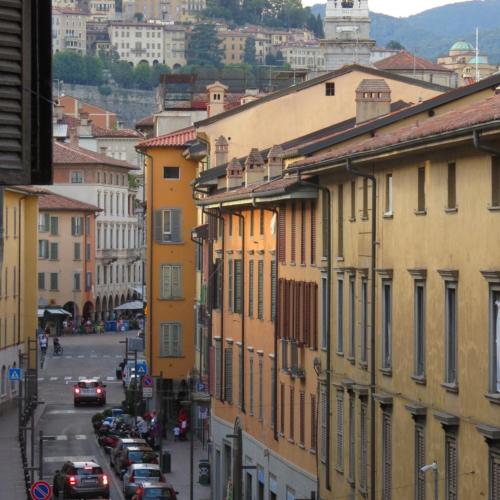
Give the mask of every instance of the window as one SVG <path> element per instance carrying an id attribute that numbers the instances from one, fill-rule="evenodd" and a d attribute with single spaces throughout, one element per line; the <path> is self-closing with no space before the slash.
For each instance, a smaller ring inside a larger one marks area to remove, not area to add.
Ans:
<path id="1" fill-rule="evenodd" d="M 355 334 L 356 330 L 355 325 L 355 309 L 356 305 L 355 288 L 355 275 L 349 277 L 349 359 L 354 361 L 355 357 Z"/>
<path id="2" fill-rule="evenodd" d="M 222 259 L 215 259 L 215 272 L 214 277 L 215 281 L 214 292 L 214 296 L 213 305 L 215 309 L 220 309 L 222 300 L 222 278 L 223 264 Z"/>
<path id="3" fill-rule="evenodd" d="M 336 424 L 336 467 L 339 472 L 343 472 L 344 462 L 344 394 L 343 390 L 337 390 L 336 403 L 337 403 Z"/>
<path id="4" fill-rule="evenodd" d="M 38 245 L 38 257 L 40 258 L 47 259 L 49 256 L 49 244 L 48 240 L 39 240 Z"/>
<path id="5" fill-rule="evenodd" d="M 328 96 L 335 96 L 335 83 L 333 82 L 328 82 L 326 83 L 325 84 L 325 95 Z"/>
<path id="6" fill-rule="evenodd" d="M 221 369 L 221 343 L 220 339 L 214 339 L 214 348 L 215 352 L 214 356 L 215 360 L 214 366 L 215 372 L 215 397 L 222 400 L 222 392 Z"/>
<path id="7" fill-rule="evenodd" d="M 249 260 L 249 273 L 248 296 L 248 316 L 253 319 L 254 311 L 254 260 Z"/>
<path id="8" fill-rule="evenodd" d="M 233 360 L 233 351 L 232 347 L 228 347 L 225 349 L 224 366 L 224 380 L 225 384 L 224 389 L 224 398 L 227 402 L 232 404 L 233 394 L 232 380 L 233 378 L 232 362 Z"/>
<path id="9" fill-rule="evenodd" d="M 280 434 L 284 436 L 285 428 L 285 386 L 282 382 L 280 385 Z"/>
<path id="10" fill-rule="evenodd" d="M 270 414 L 271 420 L 271 428 L 274 428 L 276 415 L 276 373 L 274 363 L 274 356 L 271 360 L 271 397 L 271 416 Z"/>
<path id="11" fill-rule="evenodd" d="M 71 220 L 71 234 L 74 236 L 79 236 L 83 235 L 83 217 L 72 217 Z"/>
<path id="12" fill-rule="evenodd" d="M 316 206 L 314 201 L 311 201 L 310 208 L 310 261 L 311 265 L 316 265 Z"/>
<path id="13" fill-rule="evenodd" d="M 415 500 L 425 500 L 425 473 L 420 469 L 426 464 L 425 459 L 425 428 L 422 422 L 415 423 Z"/>
<path id="14" fill-rule="evenodd" d="M 294 387 L 290 386 L 289 389 L 289 439 L 293 441 L 295 437 L 294 433 L 295 415 L 295 402 L 294 404 L 295 391 Z"/>
<path id="15" fill-rule="evenodd" d="M 85 290 L 88 291 L 91 289 L 92 285 L 92 273 L 90 272 L 86 272 L 86 279 Z"/>
<path id="16" fill-rule="evenodd" d="M 393 211 L 393 201 L 392 178 L 392 173 L 386 175 L 385 184 L 385 215 L 389 216 L 392 215 Z"/>
<path id="17" fill-rule="evenodd" d="M 318 417 L 317 413 L 316 394 L 310 394 L 310 412 L 311 418 L 310 422 L 311 426 L 310 437 L 310 450 L 314 452 L 317 448 L 317 417 Z"/>
<path id="18" fill-rule="evenodd" d="M 44 290 L 45 288 L 45 273 L 41 272 L 39 272 L 38 275 L 38 289 L 40 290 Z"/>
<path id="19" fill-rule="evenodd" d="M 232 259 L 228 259 L 228 311 L 233 312 L 234 303 L 233 300 L 233 284 L 234 286 L 233 277 L 233 261 Z"/>
<path id="20" fill-rule="evenodd" d="M 343 186 L 341 183 L 338 187 L 338 210 L 337 208 L 338 214 L 338 231 L 337 242 L 338 258 L 342 258 L 344 254 L 343 249 Z"/>
<path id="21" fill-rule="evenodd" d="M 285 264 L 286 262 L 286 207 L 282 206 L 279 210 L 278 223 L 278 258 L 280 263 Z"/>
<path id="22" fill-rule="evenodd" d="M 54 217 L 50 217 L 50 234 L 53 236 L 57 236 L 58 234 L 58 217 L 56 216 L 52 216 Z"/>
<path id="23" fill-rule="evenodd" d="M 81 171 L 72 171 L 71 174 L 71 178 L 70 182 L 73 183 L 77 183 L 79 184 L 83 182 L 83 176 Z"/>
<path id="24" fill-rule="evenodd" d="M 165 209 L 155 211 L 155 241 L 159 243 L 178 243 L 182 241 L 182 227 L 181 225 L 182 213 L 181 209 Z M 129 241 L 129 247 L 133 246 L 132 245 L 131 241 Z M 129 234 L 129 240 L 130 238 L 130 232 Z"/>
<path id="25" fill-rule="evenodd" d="M 385 500 L 392 500 L 392 415 L 390 410 L 387 410 L 382 413 L 382 498 Z"/>
<path id="26" fill-rule="evenodd" d="M 414 292 L 414 353 L 414 376 L 420 378 L 425 378 L 425 284 L 422 282 L 416 282 Z"/>
<path id="27" fill-rule="evenodd" d="M 272 259 L 271 264 L 271 282 L 270 286 L 271 288 L 270 292 L 271 298 L 271 319 L 273 322 L 276 321 L 276 286 L 277 274 L 276 261 Z"/>
<path id="28" fill-rule="evenodd" d="M 361 316 L 360 319 L 360 361 L 363 365 L 367 363 L 367 357 L 368 337 L 367 333 L 368 331 L 367 327 L 368 311 L 368 293 L 367 280 L 362 278 L 361 286 L 360 309 Z"/>
<path id="29" fill-rule="evenodd" d="M 362 219 L 366 220 L 368 217 L 368 180 L 367 178 L 363 178 L 363 189 L 362 187 L 363 192 L 363 196 L 362 215 Z"/>
<path id="30" fill-rule="evenodd" d="M 80 273 L 74 273 L 73 276 L 73 290 L 75 291 L 79 291 L 81 287 L 80 284 L 80 277 L 81 279 Z"/>
<path id="31" fill-rule="evenodd" d="M 351 190 L 350 188 L 351 193 L 350 194 L 351 207 L 350 221 L 355 221 L 356 217 L 356 183 L 355 181 L 351 181 L 350 186 Z"/>
<path id="32" fill-rule="evenodd" d="M 348 477 L 352 487 L 354 487 L 356 462 L 355 461 L 355 398 L 354 393 L 350 392 L 349 395 L 349 473 Z"/>
<path id="33" fill-rule="evenodd" d="M 264 317 L 264 295 L 263 297 L 264 291 L 264 261 L 259 259 L 258 264 L 258 291 L 257 318 L 263 321 Z"/>
<path id="34" fill-rule="evenodd" d="M 54 242 L 50 242 L 50 260 L 58 260 L 58 243 Z"/>
<path id="35" fill-rule="evenodd" d="M 382 284 L 382 368 L 388 370 L 392 369 L 392 298 L 391 281 L 384 280 Z"/>
<path id="36" fill-rule="evenodd" d="M 49 232 L 50 226 L 50 214 L 46 213 L 40 213 L 39 216 L 38 231 L 41 232 Z M 6 208 L 6 237 L 8 233 L 8 213 Z"/>
<path id="37" fill-rule="evenodd" d="M 182 269 L 182 265 L 178 264 L 162 264 L 160 267 L 160 299 L 167 300 L 183 298 Z"/>
<path id="38" fill-rule="evenodd" d="M 489 454 L 489 481 L 490 483 L 488 500 L 495 500 L 500 498 L 500 449 L 496 446 L 491 446 Z"/>
<path id="39" fill-rule="evenodd" d="M 447 191 L 447 208 L 451 210 L 456 209 L 456 166 L 455 162 L 449 162 L 448 165 Z"/>
<path id="40" fill-rule="evenodd" d="M 79 243 L 74 243 L 74 260 L 80 260 L 81 258 L 81 244 Z"/>
<path id="41" fill-rule="evenodd" d="M 263 381 L 263 355 L 259 352 L 258 363 L 258 395 L 259 399 L 258 408 L 258 419 L 263 422 L 264 415 L 263 411 L 264 407 L 264 403 L 263 398 L 264 400 L 263 386 L 264 382 Z"/>
<path id="42" fill-rule="evenodd" d="M 457 327 L 456 323 L 457 313 L 457 299 L 456 295 L 457 291 L 457 284 L 452 282 L 447 282 L 445 288 L 445 366 L 445 383 L 453 385 L 457 385 L 457 354 L 458 350 L 457 341 Z"/>
<path id="43" fill-rule="evenodd" d="M 447 432 L 445 435 L 445 500 L 457 500 L 458 496 L 458 468 L 457 445 L 457 439 L 456 434 Z"/>
<path id="44" fill-rule="evenodd" d="M 425 166 L 418 167 L 418 198 L 417 213 L 425 213 L 426 209 L 425 190 Z"/>
<path id="45" fill-rule="evenodd" d="M 299 396 L 299 444 L 304 447 L 305 437 L 305 393 L 302 391 L 300 391 Z"/>
<path id="46" fill-rule="evenodd" d="M 490 340 L 490 358 L 491 362 L 490 375 L 490 392 L 495 393 L 500 393 L 500 314 L 500 290 L 496 289 L 492 289 L 490 293 L 490 310 L 492 316 L 490 320 L 491 329 Z"/>
<path id="47" fill-rule="evenodd" d="M 250 352 L 249 359 L 249 413 L 252 417 L 254 414 L 254 357 L 252 352 Z"/>
<path id="48" fill-rule="evenodd" d="M 368 444 L 367 409 L 368 411 L 366 398 L 362 398 L 360 404 L 360 436 L 359 440 L 360 448 L 360 474 L 359 485 L 362 492 L 367 492 L 368 476 Z"/>
<path id="49" fill-rule="evenodd" d="M 252 238 L 254 235 L 254 210 L 252 207 L 250 210 L 250 225 L 249 234 Z"/>
<path id="50" fill-rule="evenodd" d="M 58 273 L 50 273 L 50 290 L 58 290 Z"/>
<path id="51" fill-rule="evenodd" d="M 177 357 L 182 355 L 182 338 L 181 323 L 160 323 L 160 356 L 165 357 Z"/>
<path id="52" fill-rule="evenodd" d="M 234 307 L 233 312 L 240 314 L 242 313 L 242 288 L 243 284 L 242 279 L 242 259 L 237 259 L 233 261 L 234 263 Z"/>
<path id="53" fill-rule="evenodd" d="M 238 216 L 238 236 L 241 237 L 243 236 L 243 223 L 244 219 L 242 216 Z"/>
<path id="54" fill-rule="evenodd" d="M 492 199 L 491 203 L 493 207 L 500 207 L 500 156 L 491 156 L 491 175 L 492 195 Z"/>
<path id="55" fill-rule="evenodd" d="M 300 243 L 300 261 L 301 265 L 306 265 L 306 256 L 305 252 L 306 252 L 305 246 L 306 232 L 306 206 L 304 200 L 301 203 L 301 210 Z"/>
<path id="56" fill-rule="evenodd" d="M 295 264 L 296 260 L 296 206 L 295 202 L 292 202 L 291 211 L 291 243 L 290 241 L 291 249 L 291 254 L 290 261 L 291 259 L 291 264 Z"/>
<path id="57" fill-rule="evenodd" d="M 344 286 L 343 278 L 339 276 L 337 282 L 337 354 L 343 354 L 344 350 L 344 317 L 343 313 L 344 305 L 344 297 L 343 299 L 344 291 Z"/>
<path id="58" fill-rule="evenodd" d="M 175 180 L 180 179 L 180 167 L 171 167 L 165 166 L 163 169 L 163 175 L 164 179 Z"/>

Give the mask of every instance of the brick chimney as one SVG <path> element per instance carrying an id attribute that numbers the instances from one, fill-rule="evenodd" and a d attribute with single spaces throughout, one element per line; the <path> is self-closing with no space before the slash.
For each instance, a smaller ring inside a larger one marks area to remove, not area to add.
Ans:
<path id="1" fill-rule="evenodd" d="M 358 124 L 389 114 L 391 105 L 391 91 L 384 79 L 363 79 L 356 90 L 356 124 Z"/>
<path id="2" fill-rule="evenodd" d="M 63 115 L 64 109 L 58 100 L 54 105 L 53 116 L 54 114 L 54 123 L 58 123 L 63 120 Z"/>
<path id="3" fill-rule="evenodd" d="M 243 174 L 243 168 L 241 164 L 237 158 L 233 158 L 229 164 L 226 168 L 226 190 L 228 190 L 242 186 Z"/>
<path id="4" fill-rule="evenodd" d="M 221 83 L 222 82 L 217 81 L 206 87 L 208 94 L 208 98 L 207 113 L 209 117 L 216 115 L 224 111 L 225 107 L 225 93 L 229 88 Z"/>
<path id="5" fill-rule="evenodd" d="M 215 142 L 215 160 L 216 166 L 225 165 L 228 161 L 228 143 L 225 137 L 221 135 Z"/>
<path id="6" fill-rule="evenodd" d="M 264 162 L 260 153 L 257 148 L 252 148 L 245 162 L 245 186 L 247 186 L 260 182 L 264 180 L 265 169 Z"/>
<path id="7" fill-rule="evenodd" d="M 68 129 L 69 143 L 75 146 L 79 146 L 79 139 L 78 132 L 76 127 L 69 127 Z"/>
<path id="8" fill-rule="evenodd" d="M 92 131 L 91 122 L 89 118 L 89 113 L 87 112 L 83 112 L 83 110 L 80 114 L 80 124 L 78 127 L 78 133 L 79 137 L 91 137 L 92 135 Z"/>
<path id="9" fill-rule="evenodd" d="M 280 145 L 274 145 L 269 151 L 267 158 L 267 179 L 270 180 L 277 177 L 281 176 L 283 172 L 283 150 Z"/>

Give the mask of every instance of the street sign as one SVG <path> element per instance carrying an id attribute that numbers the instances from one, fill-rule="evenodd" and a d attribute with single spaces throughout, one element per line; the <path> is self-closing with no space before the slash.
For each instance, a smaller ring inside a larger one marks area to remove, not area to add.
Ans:
<path id="1" fill-rule="evenodd" d="M 23 376 L 22 369 L 20 368 L 9 368 L 8 375 L 8 379 L 11 381 L 21 381 Z"/>
<path id="2" fill-rule="evenodd" d="M 198 409 L 199 415 L 198 415 L 200 420 L 203 420 L 208 418 L 208 407 L 200 406 Z"/>
<path id="3" fill-rule="evenodd" d="M 153 387 L 143 387 L 143 398 L 152 398 L 153 396 Z"/>
<path id="4" fill-rule="evenodd" d="M 130 338 L 128 341 L 128 351 L 131 352 L 137 351 L 138 352 L 143 352 L 144 350 L 144 340 L 141 338 Z"/>
<path id="5" fill-rule="evenodd" d="M 45 481 L 36 481 L 32 486 L 30 490 L 31 498 L 34 500 L 49 500 L 52 496 L 52 488 L 50 484 Z"/>
<path id="6" fill-rule="evenodd" d="M 149 375 L 145 375 L 142 380 L 143 387 L 153 387 L 153 380 Z"/>
<path id="7" fill-rule="evenodd" d="M 198 382 L 196 386 L 197 393 L 198 392 L 204 392 L 205 388 L 205 385 L 203 383 L 199 382 Z"/>
<path id="8" fill-rule="evenodd" d="M 137 363 L 136 374 L 140 376 L 148 374 L 147 373 L 147 365 L 145 361 L 142 361 Z"/>

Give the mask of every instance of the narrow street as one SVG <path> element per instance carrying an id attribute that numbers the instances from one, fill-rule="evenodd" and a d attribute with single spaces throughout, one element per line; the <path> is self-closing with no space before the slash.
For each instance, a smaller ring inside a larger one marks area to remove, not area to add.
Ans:
<path id="1" fill-rule="evenodd" d="M 44 442 L 44 479 L 51 482 L 55 471 L 67 460 L 94 459 L 106 470 L 110 479 L 110 500 L 122 500 L 121 482 L 109 467 L 109 459 L 97 443 L 91 422 L 91 416 L 102 409 L 95 406 L 83 406 L 75 408 L 73 404 L 73 386 L 79 379 L 95 377 L 100 377 L 107 387 L 107 408 L 119 407 L 124 397 L 121 381 L 116 380 L 115 371 L 124 354 L 124 344 L 120 344 L 119 340 L 125 340 L 125 334 L 107 334 L 103 335 L 76 336 L 60 338 L 65 352 L 62 357 L 53 357 L 51 344 L 43 368 L 39 370 L 39 387 L 40 399 L 45 403 L 38 425 L 38 430 L 42 430 L 45 436 L 54 436 L 56 440 Z M 131 332 L 129 336 L 136 335 Z"/>

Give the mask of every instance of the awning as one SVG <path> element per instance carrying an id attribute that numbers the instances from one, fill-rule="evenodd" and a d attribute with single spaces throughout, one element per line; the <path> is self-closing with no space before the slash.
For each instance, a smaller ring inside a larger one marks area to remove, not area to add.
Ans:
<path id="1" fill-rule="evenodd" d="M 38 309 L 38 317 L 43 317 L 46 313 L 50 315 L 72 316 L 73 315 L 69 312 L 61 308 L 48 308 L 44 309 Z"/>
<path id="2" fill-rule="evenodd" d="M 145 300 L 146 290 L 145 286 L 144 288 L 144 298 L 143 295 L 143 287 L 129 287 L 130 290 L 134 292 Z"/>
<path id="3" fill-rule="evenodd" d="M 142 310 L 144 306 L 143 302 L 141 301 L 132 301 L 123 304 L 113 309 L 116 310 Z"/>

